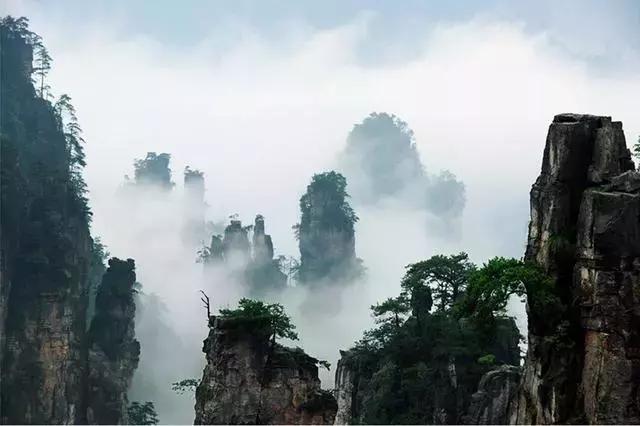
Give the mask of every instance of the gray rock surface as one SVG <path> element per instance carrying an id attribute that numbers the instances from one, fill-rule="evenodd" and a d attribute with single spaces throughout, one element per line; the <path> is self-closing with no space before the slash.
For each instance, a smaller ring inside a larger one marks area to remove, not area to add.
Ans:
<path id="1" fill-rule="evenodd" d="M 335 399 L 330 392 L 321 389 L 318 374 L 317 360 L 305 354 L 302 350 L 286 348 L 271 341 L 271 329 L 250 321 L 211 317 L 209 337 L 204 341 L 203 351 L 206 355 L 207 362 L 201 382 L 196 391 L 196 413 L 195 424 L 333 424 L 337 406 Z"/>
<path id="2" fill-rule="evenodd" d="M 517 400 L 518 388 L 520 376 L 520 368 L 515 366 L 507 365 L 502 365 L 484 374 L 479 384 L 477 392 L 472 395 L 471 402 L 466 415 L 463 418 L 463 423 L 468 424 L 509 424 L 511 421 L 510 416 L 514 409 L 514 405 Z"/>
<path id="3" fill-rule="evenodd" d="M 570 114 L 562 114 L 555 117 L 548 134 L 541 174 L 531 189 L 531 217 L 526 258 L 539 264 L 555 279 L 555 290 L 564 308 L 560 319 L 553 321 L 528 306 L 529 322 L 529 348 L 525 363 L 515 421 L 519 423 L 640 423 L 640 417 L 640 281 L 640 176 L 634 170 L 620 122 L 613 122 L 610 117 Z"/>

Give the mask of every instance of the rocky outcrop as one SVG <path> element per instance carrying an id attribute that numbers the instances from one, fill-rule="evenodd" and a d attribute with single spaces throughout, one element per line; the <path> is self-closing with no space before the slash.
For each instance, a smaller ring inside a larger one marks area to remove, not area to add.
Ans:
<path id="1" fill-rule="evenodd" d="M 279 291 L 283 290 L 287 284 L 287 275 L 282 272 L 278 261 L 273 259 L 274 251 L 271 236 L 265 233 L 265 228 L 264 217 L 261 215 L 256 215 L 253 231 L 252 246 L 253 255 L 251 261 L 247 267 L 245 274 L 245 278 L 251 295 L 257 297 L 261 297 L 270 292 Z"/>
<path id="2" fill-rule="evenodd" d="M 516 421 L 520 423 L 636 423 L 640 421 L 640 261 L 640 176 L 634 169 L 625 141 L 621 123 L 612 121 L 610 117 L 570 114 L 562 114 L 555 117 L 548 134 L 541 173 L 531 191 L 531 214 L 526 259 L 542 266 L 554 279 L 554 295 L 560 302 L 554 312 L 545 312 L 541 303 L 536 310 L 528 301 L 529 348 L 525 363 L 518 404 Z"/>
<path id="3" fill-rule="evenodd" d="M 170 166 L 171 155 L 166 153 L 147 152 L 145 159 L 136 159 L 134 163 L 134 180 L 133 184 L 137 186 L 144 186 L 157 189 L 164 191 L 170 191 L 175 185 L 171 180 L 171 171 Z"/>
<path id="4" fill-rule="evenodd" d="M 346 425 L 354 423 L 354 420 L 359 418 L 359 403 L 358 399 L 359 393 L 358 391 L 359 379 L 357 371 L 353 370 L 348 361 L 348 356 L 346 351 L 340 351 L 341 358 L 338 361 L 335 376 L 335 388 L 334 393 L 337 403 L 337 410 L 334 423 L 336 425 Z"/>
<path id="5" fill-rule="evenodd" d="M 265 233 L 265 221 L 263 215 L 257 215 L 253 226 L 243 226 L 240 220 L 232 219 L 230 223 L 225 229 L 224 238 L 216 235 L 212 236 L 211 243 L 202 253 L 204 263 L 208 266 L 219 267 L 224 266 L 234 281 L 239 282 L 246 286 L 249 294 L 253 297 L 259 298 L 271 293 L 282 291 L 287 285 L 287 275 L 282 272 L 279 259 L 274 259 L 274 250 L 271 236 Z M 253 233 L 250 244 L 248 234 L 252 228 Z"/>
<path id="6" fill-rule="evenodd" d="M 517 400 L 520 371 L 519 367 L 507 365 L 502 365 L 486 373 L 480 381 L 477 392 L 472 395 L 470 404 L 467 413 L 462 420 L 464 424 L 510 424 L 512 419 L 510 417 L 514 411 L 514 406 Z"/>
<path id="7" fill-rule="evenodd" d="M 265 234 L 265 226 L 264 217 L 261 215 L 257 215 L 254 222 L 252 242 L 253 244 L 253 262 L 257 265 L 264 265 L 270 263 L 273 259 L 274 252 L 272 240 L 270 235 Z"/>
<path id="8" fill-rule="evenodd" d="M 59 119 L 52 104 L 36 94 L 32 82 L 34 47 L 37 59 L 43 53 L 36 36 L 27 29 L 26 22 L 5 17 L 0 24 L 1 88 L 0 105 L 1 186 L 0 335 L 1 385 L 0 419 L 2 423 L 70 423 L 82 421 L 85 351 L 85 322 L 87 302 L 87 285 L 91 240 L 83 203 L 77 195 L 67 153 L 67 142 Z"/>
<path id="9" fill-rule="evenodd" d="M 244 269 L 249 261 L 251 248 L 248 236 L 248 229 L 242 226 L 242 222 L 240 220 L 232 219 L 229 225 L 225 228 L 224 235 L 222 242 L 222 248 L 226 264 L 234 270 Z"/>
<path id="10" fill-rule="evenodd" d="M 26 20 L 6 17 L 0 21 L 0 75 L 2 91 L 0 98 L 0 197 L 1 222 L 0 244 L 0 424 L 62 424 L 87 423 L 89 360 L 87 316 L 94 313 L 89 300 L 94 290 L 91 285 L 101 273 L 99 241 L 92 241 L 89 230 L 89 213 L 81 169 L 84 163 L 77 122 L 69 120 L 62 111 L 72 112 L 68 97 L 62 97 L 55 105 L 49 102 L 45 78 L 48 67 L 46 52 L 39 37 L 28 30 Z M 95 416 L 94 422 L 112 423 Z M 36 92 L 32 80 L 35 76 L 39 84 Z M 34 59 L 39 69 L 35 75 L 32 63 Z"/>
<path id="11" fill-rule="evenodd" d="M 357 277 L 362 272 L 360 262 L 356 257 L 354 224 L 358 219 L 347 200 L 346 185 L 346 179 L 340 174 L 333 171 L 315 175 L 305 194 L 300 198 L 301 216 L 301 221 L 297 228 L 301 260 L 298 274 L 300 282 L 305 283 L 324 284 L 343 283 Z"/>
<path id="12" fill-rule="evenodd" d="M 478 384 L 489 367 L 477 364 L 476 359 L 450 356 L 448 364 L 442 365 L 436 360 L 426 360 L 422 367 L 435 373 L 423 378 L 434 392 L 425 395 L 418 403 L 406 402 L 395 408 L 393 414 L 403 421 L 411 419 L 410 423 L 420 422 L 432 424 L 462 424 L 470 414 L 470 408 L 474 403 L 474 392 L 479 391 Z M 340 357 L 336 368 L 334 393 L 338 406 L 334 424 L 356 424 L 379 423 L 379 418 L 374 414 L 381 399 L 375 384 L 377 380 L 389 371 L 389 363 L 378 364 L 378 356 L 363 356 L 362 350 L 354 349 L 340 352 Z M 513 318 L 496 318 L 494 338 L 483 343 L 482 353 L 490 354 L 498 364 L 520 363 L 519 344 L 520 335 Z M 473 408 L 476 417 L 480 416 L 483 409 L 497 418 L 498 414 L 497 401 L 505 396 L 496 396 L 492 391 L 491 398 L 482 399 L 484 405 Z M 413 411 L 423 410 L 428 406 L 421 418 L 403 416 Z M 517 394 L 517 378 L 515 387 L 509 388 L 512 397 Z M 406 391 L 400 383 L 394 392 Z"/>
<path id="13" fill-rule="evenodd" d="M 184 171 L 184 209 L 183 220 L 184 220 L 182 233 L 183 241 L 188 245 L 192 247 L 201 246 L 205 238 L 205 215 L 206 205 L 204 200 L 205 188 L 204 174 L 201 171 L 192 169 L 187 166 Z"/>
<path id="14" fill-rule="evenodd" d="M 134 322 L 136 307 L 134 299 L 136 278 L 134 261 L 130 259 L 123 261 L 116 258 L 112 258 L 98 290 L 96 301 L 96 313 L 89 332 L 89 362 L 87 419 L 89 423 L 108 424 L 127 424 L 128 390 L 139 360 L 140 348 L 139 342 L 135 338 Z"/>
<path id="15" fill-rule="evenodd" d="M 207 362 L 202 379 L 196 391 L 196 424 L 332 424 L 337 407 L 336 402 L 331 393 L 321 389 L 318 374 L 317 360 L 307 355 L 300 349 L 287 348 L 272 342 L 272 330 L 261 322 L 256 324 L 250 320 L 210 317 L 210 334 L 204 342 L 203 351 L 206 355 Z"/>

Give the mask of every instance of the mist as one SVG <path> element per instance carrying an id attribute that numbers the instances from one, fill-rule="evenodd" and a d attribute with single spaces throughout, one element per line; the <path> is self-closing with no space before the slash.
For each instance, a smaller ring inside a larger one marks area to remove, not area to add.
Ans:
<path id="1" fill-rule="evenodd" d="M 144 34 L 123 34 L 116 21 L 105 20 L 70 31 L 28 2 L 11 3 L 9 13 L 30 15 L 33 30 L 43 36 L 54 59 L 50 85 L 73 98 L 86 141 L 86 177 L 93 216 L 92 233 L 101 238 L 113 256 L 134 258 L 143 293 L 136 333 L 143 350 L 129 399 L 154 399 L 162 423 L 191 423 L 193 419 L 193 394 L 178 395 L 170 389 L 172 381 L 201 376 L 205 360 L 201 348 L 208 331 L 199 289 L 211 296 L 213 313 L 221 307 L 232 307 L 246 292 L 223 270 L 205 271 L 197 261 L 197 250 L 181 241 L 184 210 L 181 173 L 186 165 L 204 171 L 208 220 L 225 223 L 232 213 L 249 225 L 257 213 L 265 216 L 266 232 L 272 236 L 276 255 L 300 256 L 292 228 L 299 220 L 298 201 L 314 173 L 335 169 L 350 130 L 372 112 L 395 113 L 414 130 L 417 151 L 431 174 L 450 169 L 465 185 L 466 204 L 455 237 L 429 227 L 429 213 L 393 199 L 373 205 L 351 201 L 360 220 L 356 225 L 356 251 L 367 269 L 366 278 L 321 297 L 342 307 L 337 315 L 310 315 L 302 307 L 309 289 L 289 287 L 279 298 L 295 322 L 301 340 L 284 344 L 300 345 L 308 354 L 336 365 L 340 349 L 348 349 L 373 322 L 368 309 L 375 302 L 398 294 L 405 265 L 439 253 L 448 254 L 466 251 L 478 265 L 494 256 L 522 257 L 526 241 L 529 189 L 539 172 L 547 128 L 555 113 L 574 112 L 609 115 L 623 122 L 628 146 L 640 135 L 640 118 L 637 111 L 640 77 L 637 73 L 607 72 L 559 48 L 551 32 L 532 33 L 522 22 L 484 15 L 461 21 L 434 22 L 425 34 L 413 40 L 416 53 L 409 59 L 372 66 L 359 60 L 363 44 L 369 43 L 375 21 L 370 13 L 359 14 L 348 23 L 327 28 L 310 28 L 297 21 L 286 24 L 282 41 L 276 42 L 240 20 L 233 43 L 220 44 L 216 28 L 196 42 L 175 48 Z M 141 189 L 134 198 L 117 195 L 126 174 L 132 175 L 134 158 L 143 158 L 147 151 L 170 152 L 175 187 L 169 194 Z M 522 304 L 514 303 L 511 308 L 523 332 L 524 316 Z M 334 371 L 321 370 L 322 387 L 331 388 Z M 394 45 L 366 45 L 386 55 Z"/>

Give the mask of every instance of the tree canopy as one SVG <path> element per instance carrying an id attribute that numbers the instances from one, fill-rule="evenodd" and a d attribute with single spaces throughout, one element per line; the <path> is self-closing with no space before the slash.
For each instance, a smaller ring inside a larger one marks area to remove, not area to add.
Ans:
<path id="1" fill-rule="evenodd" d="M 234 309 L 220 309 L 220 317 L 227 319 L 234 319 L 256 321 L 263 323 L 271 328 L 273 339 L 278 338 L 286 338 L 292 340 L 297 340 L 298 336 L 295 330 L 295 326 L 291 321 L 290 317 L 286 314 L 283 306 L 279 303 L 269 304 L 261 301 L 244 298 L 239 301 L 238 308 Z"/>
<path id="2" fill-rule="evenodd" d="M 358 220 L 357 216 L 347 200 L 349 196 L 346 190 L 347 182 L 345 177 L 341 174 L 333 171 L 313 175 L 311 183 L 307 187 L 307 192 L 300 198 L 301 220 L 301 227 L 305 227 L 311 219 L 313 206 L 319 204 L 323 206 L 323 214 L 318 218 L 323 227 L 337 227 L 352 230 L 354 225 Z"/>
<path id="3" fill-rule="evenodd" d="M 127 409 L 129 421 L 130 424 L 135 425 L 154 425 L 158 424 L 159 420 L 155 408 L 154 403 L 149 401 L 143 403 L 136 401 L 130 403 Z"/>

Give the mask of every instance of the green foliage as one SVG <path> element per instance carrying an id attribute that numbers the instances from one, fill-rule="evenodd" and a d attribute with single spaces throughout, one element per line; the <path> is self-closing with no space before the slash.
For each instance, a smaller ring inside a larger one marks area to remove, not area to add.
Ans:
<path id="1" fill-rule="evenodd" d="M 497 257 L 490 260 L 471 275 L 466 295 L 458 307 L 459 316 L 471 317 L 480 324 L 491 323 L 496 316 L 504 315 L 508 300 L 511 295 L 526 296 L 532 311 L 540 315 L 550 324 L 556 324 L 564 311 L 564 307 L 556 294 L 553 280 L 537 265 L 514 259 Z"/>
<path id="2" fill-rule="evenodd" d="M 640 163 L 640 136 L 639 136 L 636 143 L 633 145 L 632 154 L 636 161 L 636 162 Z M 639 171 L 640 169 L 640 165 L 637 167 Z"/>
<path id="3" fill-rule="evenodd" d="M 200 382 L 194 378 L 190 378 L 188 379 L 184 379 L 180 381 L 172 383 L 171 389 L 175 392 L 179 394 L 183 394 L 186 392 L 194 392 Z"/>
<path id="4" fill-rule="evenodd" d="M 395 298 L 389 298 L 381 303 L 371 306 L 371 309 L 374 317 L 377 324 L 388 324 L 398 329 L 404 321 L 404 317 L 411 311 L 411 306 L 405 294 L 402 294 Z"/>
<path id="5" fill-rule="evenodd" d="M 323 228 L 334 228 L 352 230 L 354 224 L 359 220 L 347 200 L 349 196 L 346 191 L 347 182 L 345 177 L 341 174 L 333 171 L 313 175 L 311 183 L 307 187 L 307 192 L 300 198 L 301 220 L 300 227 L 305 228 L 311 219 L 311 209 L 314 203 L 320 202 L 324 208 L 322 216 L 318 218 Z"/>
<path id="6" fill-rule="evenodd" d="M 359 259 L 355 257 L 354 230 L 354 224 L 359 220 L 347 200 L 349 196 L 346 191 L 347 182 L 344 176 L 334 171 L 314 175 L 311 182 L 307 187 L 307 192 L 300 198 L 301 220 L 299 225 L 294 226 L 294 230 L 299 243 L 301 257 L 297 277 L 299 283 L 320 282 L 341 282 L 350 281 L 358 278 L 364 274 L 364 269 Z"/>
<path id="7" fill-rule="evenodd" d="M 488 354 L 478 358 L 478 363 L 484 365 L 492 365 L 496 364 L 496 359 L 495 355 L 491 354 Z"/>
<path id="8" fill-rule="evenodd" d="M 362 339 L 343 355 L 343 361 L 359 376 L 362 401 L 352 421 L 370 424 L 428 424 L 433 422 L 436 408 L 446 410 L 450 420 L 458 420 L 462 413 L 457 394 L 465 389 L 474 392 L 481 377 L 493 364 L 500 362 L 515 362 L 519 359 L 518 334 L 512 319 L 500 319 L 479 327 L 477 322 L 461 316 L 459 306 L 472 289 L 471 279 L 477 272 L 465 253 L 448 256 L 438 255 L 408 266 L 401 283 L 402 290 L 399 296 L 387 299 L 371 307 L 377 327 L 365 332 Z M 450 369 L 455 366 L 457 387 L 451 386 Z M 440 307 L 432 312 L 432 291 Z"/>
<path id="9" fill-rule="evenodd" d="M 407 272 L 401 283 L 403 290 L 412 294 L 426 286 L 430 289 L 438 309 L 442 311 L 452 308 L 464 292 L 469 276 L 475 267 L 468 259 L 468 255 L 463 252 L 456 255 L 445 256 L 441 255 L 436 255 L 424 261 L 418 262 L 407 266 Z M 424 303 L 423 309 L 431 310 L 428 303 Z M 425 298 L 427 293 L 423 291 Z"/>
<path id="10" fill-rule="evenodd" d="M 297 340 L 298 336 L 295 330 L 295 326 L 291 321 L 290 317 L 286 314 L 282 305 L 278 303 L 270 304 L 260 301 L 244 298 L 239 301 L 238 309 L 220 309 L 220 315 L 222 318 L 253 322 L 270 327 L 273 339 L 277 338 L 286 338 L 292 340 Z"/>
<path id="11" fill-rule="evenodd" d="M 155 410 L 154 403 L 149 401 L 142 403 L 136 401 L 132 401 L 127 409 L 129 421 L 129 424 L 136 425 L 154 425 L 158 424 L 159 420 L 157 414 Z"/>

